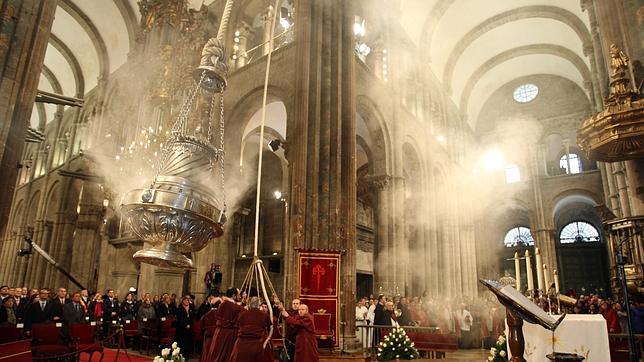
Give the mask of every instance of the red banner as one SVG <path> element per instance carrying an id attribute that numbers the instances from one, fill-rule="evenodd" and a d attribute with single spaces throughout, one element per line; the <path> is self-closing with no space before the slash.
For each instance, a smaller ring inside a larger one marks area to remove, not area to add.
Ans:
<path id="1" fill-rule="evenodd" d="M 299 249 L 298 254 L 298 269 L 299 291 L 301 302 L 308 305 L 310 312 L 313 316 L 317 335 L 320 342 L 332 339 L 334 344 L 338 344 L 339 318 L 339 305 L 340 261 L 341 252 L 326 250 L 309 250 Z"/>

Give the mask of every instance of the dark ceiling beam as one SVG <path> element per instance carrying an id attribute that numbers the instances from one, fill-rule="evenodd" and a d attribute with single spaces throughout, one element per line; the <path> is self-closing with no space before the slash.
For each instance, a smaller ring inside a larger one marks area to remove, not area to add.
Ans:
<path id="1" fill-rule="evenodd" d="M 138 26 L 136 14 L 132 8 L 129 1 L 125 0 L 114 0 L 114 2 L 124 20 L 125 23 L 129 41 L 129 51 L 133 50 L 135 46 L 136 38 L 137 26 Z"/>
<path id="2" fill-rule="evenodd" d="M 60 83 L 54 73 L 44 64 L 43 65 L 41 72 L 45 77 L 52 87 L 54 93 L 63 94 L 63 90 Z M 58 106 L 57 104 L 57 111 L 62 113 L 63 109 L 64 111 L 64 106 L 59 104 Z M 38 99 L 38 94 L 36 98 Z"/>
<path id="3" fill-rule="evenodd" d="M 52 33 L 49 38 L 49 42 L 54 48 L 58 50 L 68 63 L 72 71 L 74 77 L 76 88 L 76 97 L 83 97 L 85 84 L 83 72 L 79 62 L 71 50 L 62 40 Z"/>
<path id="4" fill-rule="evenodd" d="M 583 78 L 585 85 L 592 86 L 591 74 L 586 64 L 582 58 L 573 51 L 565 47 L 552 44 L 533 44 L 507 50 L 491 58 L 476 69 L 468 79 L 461 95 L 460 104 L 461 113 L 465 115 L 467 111 L 471 94 L 476 85 L 489 71 L 507 61 L 522 56 L 538 54 L 546 54 L 560 57 L 573 64 Z M 592 95 L 592 90 L 588 90 Z"/>
<path id="5" fill-rule="evenodd" d="M 77 21 L 82 28 L 86 31 L 96 50 L 99 58 L 99 79 L 107 79 L 110 70 L 109 63 L 109 57 L 106 44 L 97 28 L 87 15 L 76 5 L 70 0 L 60 0 L 58 4 L 65 11 Z"/>
<path id="6" fill-rule="evenodd" d="M 452 90 L 452 82 L 455 68 L 458 61 L 468 47 L 486 33 L 492 30 L 508 23 L 531 18 L 541 18 L 559 21 L 567 25 L 579 36 L 583 49 L 589 44 L 592 44 L 590 34 L 582 20 L 574 14 L 564 9 L 553 6 L 547 6 L 537 5 L 517 8 L 497 15 L 487 19 L 471 30 L 458 41 L 452 50 L 447 60 L 443 74 L 442 80 L 444 86 L 450 94 Z"/>

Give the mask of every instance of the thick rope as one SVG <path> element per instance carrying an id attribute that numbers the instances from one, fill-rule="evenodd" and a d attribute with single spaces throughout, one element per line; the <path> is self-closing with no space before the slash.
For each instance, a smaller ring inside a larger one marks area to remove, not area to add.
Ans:
<path id="1" fill-rule="evenodd" d="M 232 6 L 234 1 L 232 0 L 227 0 L 225 5 L 217 35 L 217 39 L 223 43 L 225 39 L 225 36 L 231 12 Z"/>

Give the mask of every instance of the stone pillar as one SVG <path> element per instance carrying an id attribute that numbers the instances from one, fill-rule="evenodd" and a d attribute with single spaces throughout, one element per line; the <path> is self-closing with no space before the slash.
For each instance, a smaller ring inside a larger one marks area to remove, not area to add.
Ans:
<path id="1" fill-rule="evenodd" d="M 291 244 L 295 247 L 343 249 L 341 269 L 341 321 L 346 321 L 345 336 L 349 342 L 348 348 L 353 347 L 355 324 L 355 318 L 352 307 L 356 297 L 356 172 L 355 157 L 356 149 L 355 62 L 353 26 L 353 2 L 338 0 L 321 1 L 311 0 L 298 0 L 295 7 L 298 11 L 298 20 L 295 24 L 296 44 L 296 61 L 295 102 L 294 117 L 288 117 L 287 134 L 291 206 L 289 219 Z M 287 260 L 291 291 L 296 285 L 296 259 Z"/>
<path id="2" fill-rule="evenodd" d="M 183 270 L 175 268 L 156 268 L 154 274 L 156 282 L 155 289 L 158 293 L 162 291 L 166 292 L 169 294 L 175 294 L 178 296 L 182 296 L 182 291 L 184 272 Z"/>
<path id="3" fill-rule="evenodd" d="M 594 110 L 599 111 L 603 106 L 603 99 L 609 94 L 608 83 L 608 76 L 606 64 L 603 57 L 601 41 L 599 32 L 600 32 L 595 9 L 593 4 L 593 0 L 582 0 L 581 3 L 582 10 L 588 11 L 588 13 L 590 24 L 590 30 L 592 41 L 592 53 L 587 51 L 588 47 L 585 43 L 584 48 L 584 53 L 589 55 L 589 59 L 591 67 L 591 75 L 596 85 L 594 88 L 595 92 L 599 91 L 599 95 L 595 94 L 596 101 L 595 103 L 596 109 Z"/>
<path id="4" fill-rule="evenodd" d="M 27 129 L 33 106 L 49 36 L 58 0 L 45 1 L 37 0 L 5 0 L 0 5 L 0 54 L 0 120 L 0 168 L 2 172 L 0 178 L 0 211 L 0 235 L 4 235 L 12 203 L 18 172 L 17 165 L 21 159 Z"/>
<path id="5" fill-rule="evenodd" d="M 629 190 L 631 205 L 631 215 L 638 216 L 644 215 L 644 158 L 634 160 L 629 160 L 624 162 L 627 173 L 627 179 L 629 186 Z"/>
<path id="6" fill-rule="evenodd" d="M 61 214 L 61 220 L 59 223 L 55 224 L 53 237 L 50 245 L 49 252 L 56 261 L 60 263 L 64 251 L 61 251 L 66 240 L 72 241 L 76 227 L 77 215 L 75 209 L 74 211 L 70 211 Z M 51 264 L 47 264 L 46 269 L 45 284 L 50 285 L 56 285 L 59 279 L 62 274 L 53 266 Z"/>
<path id="7" fill-rule="evenodd" d="M 375 224 L 376 226 L 374 258 L 374 290 L 379 292 L 381 286 L 385 290 L 388 286 L 393 284 L 392 275 L 390 272 L 393 261 L 391 257 L 391 251 L 393 248 L 390 235 L 390 202 L 389 202 L 391 191 L 391 176 L 387 175 L 372 176 L 371 183 L 377 195 L 377 207 L 375 211 Z"/>
<path id="8" fill-rule="evenodd" d="M 63 256 L 59 262 L 63 265 L 67 267 L 70 274 L 86 287 L 93 278 L 96 261 L 97 253 L 100 248 L 101 237 L 99 231 L 102 224 L 102 219 L 104 214 L 103 205 L 98 205 L 85 204 L 81 206 L 81 212 L 78 217 L 72 243 L 66 243 L 63 252 Z"/>
<path id="9" fill-rule="evenodd" d="M 535 232 L 535 246 L 540 248 L 542 256 L 543 263 L 548 265 L 552 270 L 552 267 L 557 265 L 557 261 L 555 247 L 555 241 L 553 237 L 553 223 L 550 211 L 545 209 L 543 199 L 543 195 L 541 187 L 541 179 L 544 175 L 544 170 L 540 169 L 539 165 L 541 164 L 540 159 L 544 157 L 545 147 L 541 144 L 531 149 L 531 174 L 535 211 L 535 224 L 532 228 Z"/>
<path id="10" fill-rule="evenodd" d="M 34 271 L 34 275 L 31 280 L 27 285 L 33 285 L 39 287 L 44 286 L 45 279 L 44 270 L 47 264 L 49 264 L 43 257 L 39 255 L 37 259 L 37 264 Z M 51 245 L 52 230 L 53 222 L 44 219 L 43 224 L 43 231 L 42 243 L 39 244 L 46 252 L 49 248 L 50 243 Z"/>
<path id="11" fill-rule="evenodd" d="M 621 217 L 628 217 L 632 215 L 627 181 L 626 180 L 626 173 L 624 169 L 624 163 L 620 161 L 621 162 L 615 162 L 611 164 L 614 177 L 616 181 L 617 191 L 620 203 Z"/>
<path id="12" fill-rule="evenodd" d="M 250 26 L 243 21 L 238 27 L 235 33 L 235 37 L 240 40 L 236 43 L 237 49 L 232 48 L 237 57 L 235 60 L 235 65 L 237 69 L 243 67 L 247 62 L 249 57 L 247 53 L 248 47 L 248 41 L 249 37 L 253 34 L 253 32 Z"/>
<path id="13" fill-rule="evenodd" d="M 42 263 L 46 262 L 41 255 L 34 251 L 34 252 L 30 258 L 27 266 L 27 270 L 25 278 L 25 283 L 29 285 L 34 285 L 35 281 L 35 273 L 36 265 Z M 35 223 L 32 235 L 32 240 L 40 246 L 47 242 L 43 237 L 43 220 L 36 220 Z"/>
<path id="14" fill-rule="evenodd" d="M 274 26 L 273 22 L 273 18 L 275 9 L 273 9 L 272 5 L 268 5 L 270 6 L 265 10 L 263 17 L 264 17 L 264 25 L 262 41 L 263 44 L 262 49 L 262 55 L 267 55 L 270 50 L 271 44 L 270 45 L 271 34 L 271 30 Z"/>
<path id="15" fill-rule="evenodd" d="M 615 178 L 612 171 L 612 167 L 610 163 L 603 163 L 603 161 L 600 165 L 603 169 L 603 173 L 605 173 L 605 177 L 607 182 L 608 194 L 606 195 L 608 204 L 608 206 L 613 213 L 617 216 L 621 214 L 617 189 L 615 182 Z"/>
<path id="16" fill-rule="evenodd" d="M 597 0 L 593 2 L 595 13 L 599 27 L 599 36 L 603 52 L 603 60 L 606 65 L 610 64 L 610 45 L 615 44 L 626 54 L 633 60 L 632 54 L 638 54 L 637 50 L 641 47 L 641 43 L 633 43 L 633 41 L 638 41 L 641 39 L 630 39 L 627 27 L 630 25 L 624 16 L 623 0 Z M 629 67 L 629 76 L 632 81 L 634 76 L 632 67 Z M 608 82 L 607 78 L 604 82 Z M 633 81 L 630 85 L 633 86 Z"/>

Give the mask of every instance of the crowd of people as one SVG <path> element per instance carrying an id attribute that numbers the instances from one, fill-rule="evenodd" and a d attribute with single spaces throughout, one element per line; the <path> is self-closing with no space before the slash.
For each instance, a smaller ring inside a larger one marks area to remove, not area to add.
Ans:
<path id="1" fill-rule="evenodd" d="M 273 349 L 268 336 L 272 326 L 275 335 L 283 335 L 285 354 L 297 360 L 315 361 L 318 357 L 313 319 L 307 307 L 295 298 L 288 308 L 276 299 L 268 303 L 257 296 L 241 294 L 238 289 L 232 288 L 222 295 L 210 295 L 196 308 L 195 296 L 188 294 L 179 298 L 174 294 L 153 295 L 146 293 L 139 295 L 132 289 L 121 299 L 112 288 L 102 293 L 90 293 L 86 290 L 69 293 L 64 287 L 53 290 L 0 286 L 0 327 L 20 325 L 27 334 L 36 323 L 61 323 L 64 327 L 76 323 L 96 323 L 101 339 L 113 332 L 112 326 L 131 321 L 139 321 L 139 330 L 146 321 L 171 321 L 176 333 L 174 337 L 185 358 L 193 354 L 195 321 L 199 320 L 200 331 L 204 338 L 201 353 L 201 361 L 222 361 L 273 360 Z M 435 333 L 457 334 L 460 348 L 488 348 L 504 330 L 505 309 L 491 295 L 475 298 L 460 297 L 392 296 L 366 297 L 358 300 L 355 308 L 356 334 L 366 349 L 376 346 L 381 337 L 378 329 L 364 328 L 360 326 L 408 326 L 433 328 Z M 555 305 L 567 313 L 586 314 L 601 314 L 606 320 L 608 333 L 626 333 L 628 329 L 628 318 L 623 304 L 591 294 L 570 299 Z M 632 328 L 635 333 L 644 333 L 644 305 L 632 301 L 630 307 Z M 544 309 L 554 308 L 555 304 L 542 298 L 536 301 Z M 269 317 L 269 307 L 273 312 L 273 321 Z M 286 325 L 286 330 L 281 329 L 282 322 Z"/>
<path id="2" fill-rule="evenodd" d="M 63 336 L 68 326 L 77 323 L 91 323 L 98 326 L 100 338 L 107 338 L 113 331 L 113 326 L 132 321 L 140 321 L 139 327 L 151 321 L 171 321 L 175 331 L 174 339 L 177 343 L 183 356 L 187 359 L 193 354 L 195 321 L 199 320 L 200 332 L 204 336 L 201 348 L 201 361 L 274 361 L 273 347 L 268 337 L 272 327 L 275 335 L 284 335 L 284 352 L 290 360 L 307 361 L 318 361 L 317 345 L 313 320 L 306 305 L 295 298 L 288 309 L 277 299 L 269 303 L 256 296 L 243 294 L 236 288 L 229 289 L 222 295 L 210 294 L 197 309 L 193 295 L 185 295 L 180 298 L 173 294 L 153 295 L 145 293 L 138 298 L 135 289 L 128 292 L 122 300 L 113 289 L 91 294 L 84 290 L 69 294 L 65 288 L 59 288 L 55 291 L 44 289 L 13 288 L 1 285 L 0 290 L 0 327 L 21 326 L 27 335 L 36 323 L 60 323 Z M 273 322 L 269 317 L 269 307 L 273 312 Z M 281 322 L 285 323 L 286 331 L 281 330 Z"/>
<path id="3" fill-rule="evenodd" d="M 419 296 L 409 297 L 401 296 L 389 297 L 382 295 L 376 297 L 372 295 L 356 301 L 355 314 L 358 338 L 362 341 L 364 347 L 374 347 L 378 341 L 379 336 L 370 329 L 359 326 L 400 326 L 433 327 L 437 333 L 456 334 L 459 338 L 459 348 L 489 348 L 504 331 L 505 308 L 491 295 L 476 298 L 462 297 L 451 298 Z M 562 303 L 548 303 L 544 297 L 536 302 L 545 310 L 561 308 L 561 312 L 580 314 L 601 314 L 606 320 L 608 333 L 626 333 L 628 329 L 628 319 L 624 304 L 610 299 L 604 299 L 592 294 L 569 299 Z M 630 305 L 631 319 L 633 331 L 638 334 L 644 333 L 644 304 L 631 301 Z"/>

